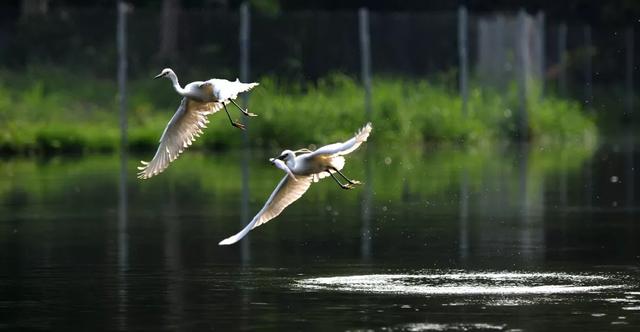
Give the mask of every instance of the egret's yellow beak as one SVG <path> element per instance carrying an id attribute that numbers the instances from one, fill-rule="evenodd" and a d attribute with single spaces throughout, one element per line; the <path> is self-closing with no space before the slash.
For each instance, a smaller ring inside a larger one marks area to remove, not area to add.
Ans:
<path id="1" fill-rule="evenodd" d="M 154 79 L 156 79 L 165 76 L 163 75 L 165 74 L 161 73 L 154 77 Z"/>

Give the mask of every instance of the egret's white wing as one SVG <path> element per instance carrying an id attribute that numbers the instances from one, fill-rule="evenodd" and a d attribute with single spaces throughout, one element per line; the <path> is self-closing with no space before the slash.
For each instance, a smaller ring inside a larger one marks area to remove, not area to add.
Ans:
<path id="1" fill-rule="evenodd" d="M 324 146 L 309 154 L 309 157 L 315 157 L 321 155 L 339 156 L 348 154 L 356 150 L 362 143 L 366 141 L 372 129 L 371 123 L 367 123 L 364 127 L 359 130 L 354 137 L 345 142 L 331 144 Z"/>
<path id="2" fill-rule="evenodd" d="M 296 180 L 292 179 L 289 175 L 285 175 L 267 201 L 264 206 L 247 226 L 238 233 L 221 241 L 218 245 L 230 245 L 240 240 L 251 230 L 269 221 L 279 215 L 284 209 L 302 196 L 308 189 L 312 182 L 312 176 L 298 176 Z"/>
<path id="3" fill-rule="evenodd" d="M 168 167 L 169 164 L 173 161 L 198 137 L 203 133 L 202 129 L 206 128 L 208 121 L 206 116 L 215 113 L 223 107 L 222 103 L 217 102 L 201 103 L 188 98 L 183 98 L 176 112 L 165 128 L 159 141 L 160 143 L 157 151 L 150 163 L 142 161 L 142 166 L 138 167 L 140 171 L 137 178 L 146 179 L 158 174 Z"/>
<path id="4" fill-rule="evenodd" d="M 260 83 L 243 83 L 236 79 L 236 81 L 231 81 L 224 79 L 211 79 L 207 81 L 213 86 L 213 93 L 217 100 L 221 100 L 236 99 L 238 94 L 244 92 L 248 91 L 252 89 Z"/>

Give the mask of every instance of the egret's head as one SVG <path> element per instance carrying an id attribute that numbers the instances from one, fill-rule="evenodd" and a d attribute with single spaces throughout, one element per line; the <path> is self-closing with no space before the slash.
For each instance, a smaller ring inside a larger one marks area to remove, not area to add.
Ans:
<path id="1" fill-rule="evenodd" d="M 163 77 L 169 77 L 170 74 L 174 72 L 169 68 L 164 68 L 161 72 L 161 73 L 155 76 L 154 79 L 157 79 Z"/>
<path id="2" fill-rule="evenodd" d="M 295 156 L 293 152 L 289 150 L 286 150 L 281 153 L 281 155 L 275 158 L 270 158 L 270 162 L 272 163 L 278 168 L 284 171 L 295 181 L 297 181 L 297 180 L 290 167 L 290 165 L 288 165 L 288 161 L 291 161 Z"/>
<path id="3" fill-rule="evenodd" d="M 296 156 L 295 155 L 294 152 L 290 150 L 284 150 L 279 156 L 275 158 L 271 158 L 270 161 L 273 162 L 276 160 L 280 160 L 285 162 Z"/>

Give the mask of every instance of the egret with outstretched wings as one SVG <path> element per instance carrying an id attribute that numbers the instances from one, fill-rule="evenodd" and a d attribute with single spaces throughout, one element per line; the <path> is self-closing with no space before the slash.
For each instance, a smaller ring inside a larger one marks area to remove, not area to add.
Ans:
<path id="1" fill-rule="evenodd" d="M 140 171 L 137 176 L 142 179 L 147 179 L 162 172 L 173 161 L 202 134 L 208 122 L 207 116 L 224 109 L 232 125 L 240 129 L 244 129 L 243 125 L 231 119 L 225 104 L 232 103 L 246 116 L 256 116 L 256 114 L 250 113 L 235 103 L 238 94 L 250 90 L 260 83 L 243 83 L 238 80 L 232 81 L 221 79 L 212 79 L 205 81 L 197 81 L 189 83 L 182 88 L 175 73 L 170 68 L 166 68 L 154 78 L 166 77 L 170 79 L 176 92 L 183 97 L 177 110 L 165 128 L 159 141 L 159 146 L 151 162 L 142 161 L 142 166 L 138 167 Z"/>
<path id="2" fill-rule="evenodd" d="M 307 191 L 311 184 L 330 175 L 342 189 L 351 189 L 360 184 L 359 181 L 351 180 L 341 172 L 345 164 L 345 160 L 343 156 L 356 150 L 362 143 L 366 141 L 372 129 L 371 123 L 367 123 L 354 137 L 345 142 L 326 145 L 314 151 L 304 149 L 295 151 L 284 150 L 279 157 L 269 159 L 276 166 L 287 173 L 276 187 L 263 207 L 246 227 L 236 234 L 221 241 L 218 245 L 228 245 L 238 242 L 251 230 L 269 221 L 277 216 L 288 206 L 298 199 Z M 335 174 L 340 175 L 347 183 L 342 183 Z"/>

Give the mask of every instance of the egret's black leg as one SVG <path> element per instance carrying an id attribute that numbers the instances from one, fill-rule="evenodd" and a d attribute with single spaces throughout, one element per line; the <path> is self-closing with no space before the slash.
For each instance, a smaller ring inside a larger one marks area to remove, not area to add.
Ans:
<path id="1" fill-rule="evenodd" d="M 350 185 L 342 184 L 333 174 L 333 173 L 327 170 L 326 172 L 330 173 L 329 174 L 336 182 L 342 189 L 351 189 L 354 187 Z"/>
<path id="2" fill-rule="evenodd" d="M 248 109 L 244 109 L 239 106 L 233 99 L 229 99 L 245 116 L 253 117 L 258 115 L 253 113 L 248 112 Z"/>
<path id="3" fill-rule="evenodd" d="M 335 167 L 331 167 L 331 169 L 333 169 L 335 171 L 342 177 L 351 184 L 353 185 L 357 185 L 361 184 L 361 182 L 356 180 L 352 180 L 347 177 L 341 172 L 336 168 Z"/>
<path id="4" fill-rule="evenodd" d="M 233 126 L 242 130 L 245 130 L 245 126 L 243 124 L 236 122 L 232 120 L 230 115 L 227 109 L 225 104 L 223 102 L 223 106 L 226 113 L 232 126 Z"/>

